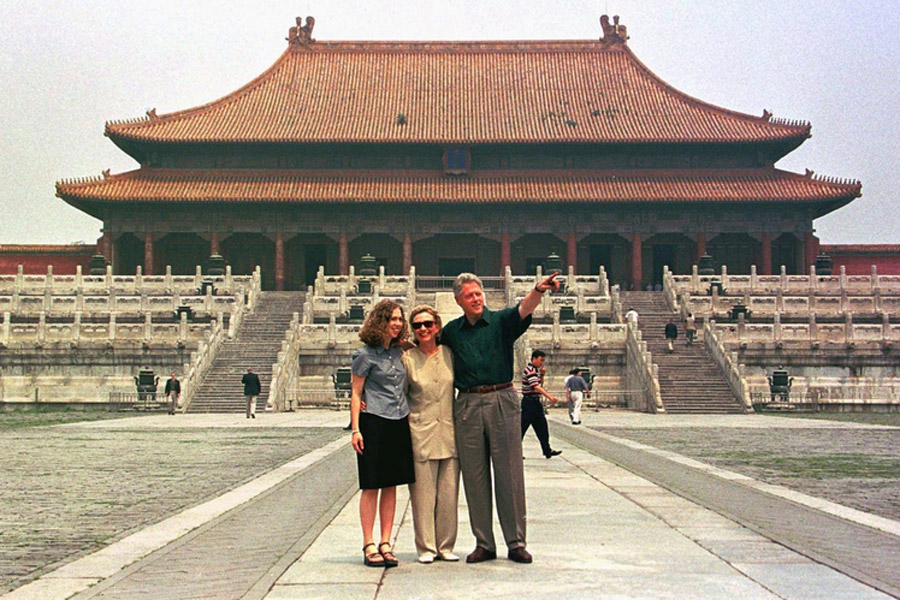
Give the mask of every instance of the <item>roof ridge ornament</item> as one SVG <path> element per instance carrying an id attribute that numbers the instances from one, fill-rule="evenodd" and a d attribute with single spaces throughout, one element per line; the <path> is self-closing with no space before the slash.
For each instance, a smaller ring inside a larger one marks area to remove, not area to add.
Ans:
<path id="1" fill-rule="evenodd" d="M 308 45 L 316 41 L 312 38 L 312 34 L 315 23 L 315 19 L 311 16 L 307 16 L 305 25 L 301 25 L 303 18 L 298 16 L 295 20 L 297 25 L 290 28 L 288 37 L 286 38 L 290 45 Z"/>
<path id="2" fill-rule="evenodd" d="M 621 44 L 626 43 L 629 38 L 626 26 L 619 24 L 619 15 L 613 15 L 613 24 L 610 24 L 610 20 L 608 15 L 605 14 L 600 17 L 600 21 L 603 32 L 602 42 L 606 44 Z"/>

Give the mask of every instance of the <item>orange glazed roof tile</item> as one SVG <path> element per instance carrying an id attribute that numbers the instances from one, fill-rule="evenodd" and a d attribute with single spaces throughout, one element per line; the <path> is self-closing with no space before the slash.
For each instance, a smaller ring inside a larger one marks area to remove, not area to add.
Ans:
<path id="1" fill-rule="evenodd" d="M 145 168 L 113 176 L 57 182 L 57 195 L 71 204 L 82 206 L 86 203 L 155 202 L 298 203 L 541 203 L 560 202 L 613 203 L 636 202 L 812 202 L 849 200 L 860 195 L 860 182 L 815 178 L 772 169 L 732 170 L 680 170 L 593 172 L 485 173 L 457 178 L 428 173 L 358 171 L 330 173 L 289 170 L 235 170 L 227 171 L 156 169 Z"/>
<path id="2" fill-rule="evenodd" d="M 200 107 L 158 116 L 151 110 L 146 118 L 106 123 L 106 134 L 118 142 L 362 143 L 606 143 L 671 142 L 727 143 L 789 141 L 796 145 L 810 135 L 810 124 L 748 115 L 707 104 L 682 93 L 662 81 L 635 57 L 626 44 L 585 41 L 461 42 L 314 42 L 290 45 L 273 66 L 245 86 L 220 99 Z"/>

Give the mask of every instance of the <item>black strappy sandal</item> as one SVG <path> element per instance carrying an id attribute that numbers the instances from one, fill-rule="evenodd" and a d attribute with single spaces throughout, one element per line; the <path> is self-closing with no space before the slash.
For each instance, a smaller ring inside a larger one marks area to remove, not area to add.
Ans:
<path id="1" fill-rule="evenodd" d="M 383 542 L 378 545 L 378 549 L 384 561 L 384 565 L 386 568 L 398 566 L 399 563 L 392 551 L 390 542 Z M 381 549 L 385 546 L 388 546 L 388 551 L 384 551 Z"/>
<path id="2" fill-rule="evenodd" d="M 368 547 L 376 547 L 375 543 L 367 543 L 362 549 L 364 556 L 364 564 L 368 567 L 385 567 L 385 561 L 381 553 L 377 551 L 372 553 L 367 553 L 366 551 Z"/>

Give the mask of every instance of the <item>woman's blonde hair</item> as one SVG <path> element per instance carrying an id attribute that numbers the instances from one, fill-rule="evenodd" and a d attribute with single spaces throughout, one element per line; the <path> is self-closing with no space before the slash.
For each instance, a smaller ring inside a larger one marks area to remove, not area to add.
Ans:
<path id="1" fill-rule="evenodd" d="M 403 306 L 390 300 L 386 299 L 376 304 L 368 314 L 358 334 L 360 339 L 368 345 L 375 346 L 381 346 L 383 343 L 383 335 L 387 330 L 392 314 L 397 307 L 401 310 L 401 316 L 404 316 Z M 399 344 L 407 340 L 409 333 L 409 328 L 405 316 L 403 322 L 403 327 L 399 335 L 391 340 L 391 345 Z"/>
<path id="2" fill-rule="evenodd" d="M 442 320 L 436 309 L 428 305 L 419 305 L 411 310 L 409 317 L 409 323 L 411 324 L 415 316 L 422 313 L 426 313 L 432 316 L 437 327 L 437 331 L 435 333 L 435 339 L 439 341 L 442 328 Z M 414 343 L 418 344 L 418 340 L 414 337 Z"/>

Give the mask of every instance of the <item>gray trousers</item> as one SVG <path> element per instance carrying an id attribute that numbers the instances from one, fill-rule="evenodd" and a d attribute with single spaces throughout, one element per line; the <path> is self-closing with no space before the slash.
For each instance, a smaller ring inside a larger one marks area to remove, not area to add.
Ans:
<path id="1" fill-rule="evenodd" d="M 518 395 L 513 386 L 499 391 L 482 394 L 472 393 L 460 393 L 454 403 L 454 418 L 457 449 L 472 531 L 478 545 L 490 551 L 496 551 L 493 528 L 492 486 L 496 497 L 497 511 L 504 538 L 508 548 L 524 547 L 526 543 L 526 512 L 521 427 L 521 408 Z"/>

